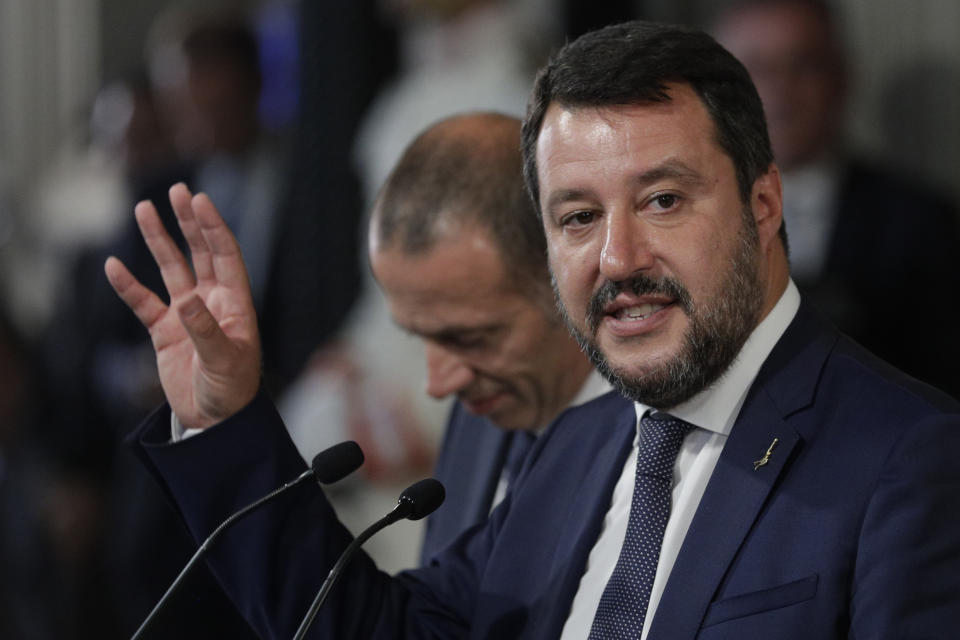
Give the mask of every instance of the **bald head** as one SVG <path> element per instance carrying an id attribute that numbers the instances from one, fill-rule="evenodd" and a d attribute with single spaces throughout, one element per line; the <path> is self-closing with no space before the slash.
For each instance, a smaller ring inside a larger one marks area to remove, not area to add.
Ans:
<path id="1" fill-rule="evenodd" d="M 523 186 L 518 119 L 486 113 L 456 117 L 435 124 L 412 142 L 388 178 L 376 202 L 369 238 L 371 271 L 386 296 L 395 324 L 424 341 L 428 375 L 426 392 L 436 398 L 455 394 L 468 410 L 510 430 L 536 428 L 544 426 L 573 400 L 592 367 L 563 325 L 552 298 L 543 230 Z"/>
<path id="2" fill-rule="evenodd" d="M 422 133 L 410 144 L 385 183 L 376 201 L 370 232 L 371 248 L 398 250 L 411 256 L 425 255 L 440 242 L 466 230 L 482 230 L 490 235 L 509 273 L 519 276 L 523 285 L 549 291 L 545 241 L 541 227 L 524 188 L 520 148 L 520 121 L 512 117 L 491 113 L 474 113 L 454 117 L 438 122 Z"/>

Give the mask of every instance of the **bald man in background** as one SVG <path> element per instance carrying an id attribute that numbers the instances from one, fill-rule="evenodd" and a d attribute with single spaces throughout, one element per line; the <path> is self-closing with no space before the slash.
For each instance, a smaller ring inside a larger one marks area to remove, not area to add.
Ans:
<path id="1" fill-rule="evenodd" d="M 482 522 L 502 497 L 536 436 L 566 407 L 580 404 L 609 390 L 609 386 L 593 369 L 557 313 L 550 284 L 544 236 L 523 185 L 520 149 L 520 120 L 490 112 L 451 117 L 430 127 L 410 144 L 387 179 L 376 202 L 369 232 L 369 257 L 374 276 L 386 295 L 395 323 L 424 342 L 428 369 L 427 392 L 437 399 L 455 394 L 457 401 L 450 414 L 434 475 L 447 487 L 446 505 L 429 519 L 421 554 L 424 563 L 470 526 Z"/>

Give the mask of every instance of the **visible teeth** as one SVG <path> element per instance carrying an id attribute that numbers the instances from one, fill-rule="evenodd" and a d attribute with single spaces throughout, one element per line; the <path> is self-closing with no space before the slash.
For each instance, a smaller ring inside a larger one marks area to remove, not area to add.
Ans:
<path id="1" fill-rule="evenodd" d="M 625 308 L 620 311 L 619 316 L 622 318 L 641 319 L 646 317 L 658 310 L 662 308 L 662 305 L 656 305 L 648 303 L 640 305 Z"/>

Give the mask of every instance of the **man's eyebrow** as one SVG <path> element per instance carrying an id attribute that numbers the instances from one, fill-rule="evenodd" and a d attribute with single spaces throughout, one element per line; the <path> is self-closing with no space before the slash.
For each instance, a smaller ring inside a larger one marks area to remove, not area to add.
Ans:
<path id="1" fill-rule="evenodd" d="M 646 185 L 667 178 L 674 178 L 690 184 L 701 184 L 706 182 L 705 178 L 701 173 L 680 160 L 668 160 L 655 167 L 641 173 L 634 177 L 634 181 L 641 185 Z"/>
<path id="2" fill-rule="evenodd" d="M 550 195 L 547 202 L 547 210 L 550 210 L 556 206 L 563 203 L 573 201 L 588 199 L 589 191 L 571 189 L 552 192 Z"/>
<path id="3" fill-rule="evenodd" d="M 680 160 L 668 160 L 633 177 L 633 181 L 639 185 L 647 185 L 666 178 L 674 178 L 693 185 L 706 183 L 704 176 L 699 172 Z M 547 201 L 547 211 L 556 206 L 567 202 L 590 199 L 592 192 L 588 190 L 578 189 L 563 189 L 551 193 Z"/>
<path id="4" fill-rule="evenodd" d="M 479 326 L 456 325 L 446 326 L 439 329 L 431 330 L 416 327 L 399 325 L 405 332 L 414 335 L 423 339 L 438 340 L 448 340 L 465 336 L 491 334 L 501 329 L 503 325 L 499 324 L 491 324 Z"/>

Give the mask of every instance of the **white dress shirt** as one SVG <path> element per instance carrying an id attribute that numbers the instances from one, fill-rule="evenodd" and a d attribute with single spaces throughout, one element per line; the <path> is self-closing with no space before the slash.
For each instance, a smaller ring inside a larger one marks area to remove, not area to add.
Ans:
<path id="1" fill-rule="evenodd" d="M 841 172 L 839 162 L 833 158 L 825 158 L 806 166 L 782 173 L 783 194 L 783 218 L 789 232 L 791 273 L 802 282 L 815 280 L 821 276 L 825 268 L 829 250 L 836 223 Z"/>
<path id="2" fill-rule="evenodd" d="M 696 426 L 685 439 L 674 467 L 671 511 L 666 527 L 641 639 L 645 640 L 662 594 L 688 529 L 731 429 L 739 413 L 745 397 L 761 366 L 796 314 L 801 300 L 796 286 L 790 281 L 781 298 L 767 316 L 752 332 L 735 360 L 717 382 L 688 401 L 669 410 L 670 414 Z M 636 402 L 637 435 L 613 493 L 610 507 L 605 517 L 600 534 L 590 554 L 560 640 L 579 640 L 587 638 L 602 594 L 616 564 L 626 533 L 634 487 L 639 437 L 640 419 L 651 408 Z"/>

